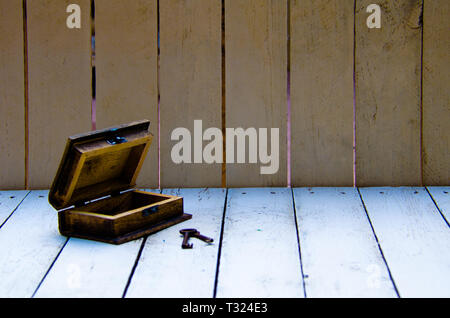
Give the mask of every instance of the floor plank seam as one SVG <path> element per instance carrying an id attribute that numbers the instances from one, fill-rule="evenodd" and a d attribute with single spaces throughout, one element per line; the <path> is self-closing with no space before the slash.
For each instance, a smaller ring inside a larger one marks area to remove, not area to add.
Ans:
<path id="1" fill-rule="evenodd" d="M 30 190 L 24 197 L 13 210 L 4 221 L 0 226 L 0 230 L 12 216 L 14 213 L 19 207 L 22 203 L 27 197 L 31 192 Z"/>
<path id="2" fill-rule="evenodd" d="M 436 208 L 440 214 L 444 221 L 450 229 L 450 224 L 449 222 L 444 215 L 442 211 L 439 207 L 437 203 L 432 195 L 428 189 L 428 187 L 424 186 L 426 187 L 424 187 L 429 196 L 433 202 Z"/>
<path id="3" fill-rule="evenodd" d="M 301 249 L 300 238 L 299 226 L 297 220 L 297 214 L 295 200 L 294 191 L 292 187 L 291 189 L 291 193 L 293 202 L 294 218 L 296 230 L 297 240 L 298 249 L 300 266 L 300 272 L 302 280 L 304 297 L 307 298 L 306 286 L 305 277 L 303 266 Z"/>
<path id="4" fill-rule="evenodd" d="M 34 298 L 39 289 L 46 278 L 52 269 L 54 265 L 58 259 L 60 255 L 69 241 L 71 237 L 67 237 L 67 238 L 63 245 L 57 254 L 55 258 L 52 262 L 45 274 L 39 283 L 32 295 L 31 298 Z"/>
<path id="5" fill-rule="evenodd" d="M 362 197 L 359 187 L 356 187 L 357 190 L 362 204 L 368 221 L 375 239 L 380 253 L 388 272 L 388 274 L 392 283 L 396 294 L 398 298 L 401 298 L 401 296 L 398 289 L 393 276 L 390 269 L 386 258 L 384 254 L 378 238 L 369 215 L 368 210 Z"/>
<path id="6" fill-rule="evenodd" d="M 123 292 L 122 297 L 123 298 L 125 298 L 132 280 L 134 274 L 138 265 L 140 259 L 142 255 L 142 253 L 145 247 L 148 236 L 143 238 L 143 242 L 142 243 L 139 250 L 132 268 L 128 279 Z"/>
<path id="7" fill-rule="evenodd" d="M 225 195 L 225 199 L 223 211 L 221 227 L 220 234 L 218 250 L 216 268 L 213 293 L 213 298 L 217 298 L 217 291 L 219 274 L 220 266 L 220 261 L 222 249 L 223 236 L 224 232 L 225 220 L 226 216 L 226 212 L 228 201 L 228 193 L 229 189 L 227 187 Z"/>
<path id="8" fill-rule="evenodd" d="M 140 260 L 143 251 L 145 247 L 148 236 L 147 236 L 143 238 L 143 241 L 140 247 L 137 255 L 126 284 L 124 290 L 122 294 L 122 298 L 125 298 L 132 280 L 136 269 Z M 161 194 L 163 191 L 163 189 L 161 187 L 159 190 L 155 191 Z M 146 189 L 142 189 L 140 190 L 146 191 Z"/>

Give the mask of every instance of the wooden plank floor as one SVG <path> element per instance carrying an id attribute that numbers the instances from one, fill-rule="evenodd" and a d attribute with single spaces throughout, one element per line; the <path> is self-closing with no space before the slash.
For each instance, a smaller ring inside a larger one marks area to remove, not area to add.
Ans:
<path id="1" fill-rule="evenodd" d="M 187 297 L 286 297 L 291 298 L 314 297 L 450 297 L 450 187 L 402 187 L 398 188 L 296 188 L 222 189 L 163 189 L 164 193 L 184 196 L 185 212 L 193 214 L 193 219 L 145 238 L 118 246 L 61 236 L 58 232 L 56 211 L 50 206 L 47 199 L 48 191 L 0 191 L 0 297 Z M 194 227 L 215 240 L 212 245 L 193 239 L 193 250 L 182 250 L 179 230 L 186 227 Z"/>

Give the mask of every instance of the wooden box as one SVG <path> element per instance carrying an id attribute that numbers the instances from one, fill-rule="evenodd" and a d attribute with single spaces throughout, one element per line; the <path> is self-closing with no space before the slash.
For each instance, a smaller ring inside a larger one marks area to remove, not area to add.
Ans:
<path id="1" fill-rule="evenodd" d="M 152 193 L 133 189 L 141 167 L 152 140 L 152 136 L 148 131 L 150 122 L 145 120 L 125 125 L 69 137 L 64 154 L 49 194 L 49 202 L 58 212 L 59 231 L 63 235 L 89 239 L 116 244 L 120 244 L 158 231 L 191 218 L 192 216 L 183 212 L 183 198 L 174 196 Z"/>

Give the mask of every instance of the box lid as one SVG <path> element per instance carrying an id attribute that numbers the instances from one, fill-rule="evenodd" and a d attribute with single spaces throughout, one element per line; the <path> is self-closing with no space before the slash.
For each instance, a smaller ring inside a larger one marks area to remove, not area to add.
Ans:
<path id="1" fill-rule="evenodd" d="M 68 138 L 65 150 L 49 194 L 49 203 L 58 210 L 84 203 L 91 200 L 109 195 L 135 187 L 137 177 L 141 168 L 153 137 L 148 131 L 150 123 L 147 119 L 127 124 L 72 136 Z"/>

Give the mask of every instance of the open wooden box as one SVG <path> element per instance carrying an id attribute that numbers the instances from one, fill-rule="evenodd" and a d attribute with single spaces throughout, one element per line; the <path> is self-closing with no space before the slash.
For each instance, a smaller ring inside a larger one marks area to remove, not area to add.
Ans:
<path id="1" fill-rule="evenodd" d="M 183 212 L 183 198 L 174 196 L 152 193 L 134 189 L 138 175 L 152 140 L 152 136 L 148 131 L 150 122 L 146 120 L 125 125 L 69 137 L 64 154 L 49 194 L 49 201 L 58 211 L 59 230 L 62 235 L 89 239 L 116 244 L 120 244 L 158 231 L 191 218 L 192 216 Z"/>

